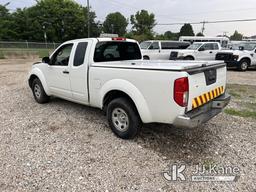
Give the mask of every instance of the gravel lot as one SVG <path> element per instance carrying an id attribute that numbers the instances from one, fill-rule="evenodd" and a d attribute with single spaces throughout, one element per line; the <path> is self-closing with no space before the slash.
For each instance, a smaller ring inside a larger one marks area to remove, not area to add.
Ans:
<path id="1" fill-rule="evenodd" d="M 222 113 L 203 126 L 194 130 L 180 129 L 165 125 L 145 125 L 139 137 L 132 141 L 126 141 L 116 138 L 109 129 L 106 119 L 100 110 L 90 108 L 58 99 L 54 99 L 48 104 L 40 105 L 35 102 L 26 81 L 27 73 L 33 61 L 25 60 L 0 60 L 0 101 L 1 105 L 0 112 L 0 159 L 1 163 L 0 170 L 0 191 L 94 191 L 228 191 L 245 191 L 256 192 L 256 120 L 252 118 L 243 118 Z M 184 163 L 187 167 L 187 179 L 191 176 L 196 164 L 200 163 L 206 165 L 219 163 L 224 166 L 238 166 L 240 170 L 240 177 L 237 182 L 193 182 L 189 180 L 184 182 L 168 182 L 163 178 L 162 173 L 169 165 L 176 163 Z M 256 70 L 243 73 L 233 71 L 229 72 L 229 82 L 235 83 L 249 83 L 255 86 L 254 92 L 256 96 L 256 84 L 255 80 Z M 235 106 L 235 99 L 230 105 Z"/>

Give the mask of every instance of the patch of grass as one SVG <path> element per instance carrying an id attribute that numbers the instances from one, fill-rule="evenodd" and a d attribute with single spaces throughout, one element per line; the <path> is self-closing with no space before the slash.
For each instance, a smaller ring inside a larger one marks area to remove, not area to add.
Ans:
<path id="1" fill-rule="evenodd" d="M 0 59 L 5 59 L 4 55 L 2 51 L 0 51 Z"/>
<path id="2" fill-rule="evenodd" d="M 227 92 L 232 96 L 237 98 L 241 98 L 241 95 L 236 92 L 233 90 Z"/>
<path id="3" fill-rule="evenodd" d="M 237 110 L 230 108 L 231 109 L 226 109 L 223 111 L 227 114 L 235 116 L 244 117 L 248 117 L 246 118 L 250 117 L 256 119 L 256 111 L 242 110 Z"/>
<path id="4" fill-rule="evenodd" d="M 204 160 L 203 165 L 207 171 L 208 169 L 209 171 L 210 167 L 212 167 L 217 163 L 215 161 L 211 159 L 206 159 L 208 160 Z"/>
<path id="5" fill-rule="evenodd" d="M 15 49 L 10 48 L 2 49 L 0 47 L 0 59 L 8 58 L 10 56 L 14 56 L 20 58 L 26 58 L 32 55 L 38 55 L 40 59 L 41 58 L 48 56 L 53 51 L 50 49 Z"/>
<path id="6" fill-rule="evenodd" d="M 38 52 L 39 58 L 41 58 L 49 56 L 49 50 L 45 49 L 40 50 Z"/>

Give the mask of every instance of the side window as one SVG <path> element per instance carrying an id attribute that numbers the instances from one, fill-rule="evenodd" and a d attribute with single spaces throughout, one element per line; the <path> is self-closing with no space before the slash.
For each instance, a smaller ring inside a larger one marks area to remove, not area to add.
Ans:
<path id="1" fill-rule="evenodd" d="M 219 48 L 218 44 L 216 42 L 214 45 L 213 43 L 214 49 L 214 50 L 218 50 Z"/>
<path id="2" fill-rule="evenodd" d="M 73 45 L 74 44 L 67 44 L 65 45 L 64 45 L 57 50 L 54 54 L 51 59 L 51 65 L 62 66 L 68 66 L 70 56 Z"/>
<path id="3" fill-rule="evenodd" d="M 82 43 L 78 43 L 75 54 L 73 66 L 79 66 L 83 64 L 84 62 L 85 55 L 88 43 L 86 42 L 80 42 Z"/>
<path id="4" fill-rule="evenodd" d="M 150 45 L 149 49 L 152 50 L 156 50 L 157 49 L 158 51 L 159 47 L 159 42 L 154 42 Z"/>
<path id="5" fill-rule="evenodd" d="M 213 50 L 214 47 L 212 43 L 208 43 L 203 46 L 201 47 L 204 48 L 205 51 L 209 50 Z"/>
<path id="6" fill-rule="evenodd" d="M 174 49 L 178 48 L 178 44 L 173 42 L 174 43 L 170 42 L 161 42 L 161 48 L 164 49 Z"/>

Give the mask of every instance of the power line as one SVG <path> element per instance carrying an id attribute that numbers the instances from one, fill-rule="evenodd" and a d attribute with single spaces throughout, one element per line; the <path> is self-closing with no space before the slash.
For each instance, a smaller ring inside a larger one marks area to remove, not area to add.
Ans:
<path id="1" fill-rule="evenodd" d="M 193 24 L 191 25 L 203 24 L 207 24 L 205 23 L 209 24 L 222 23 L 228 23 L 241 22 L 245 22 L 256 21 L 256 19 L 238 19 L 234 20 L 226 20 L 210 21 L 194 22 L 187 22 L 171 23 L 159 23 L 155 25 L 184 25 L 186 23 Z"/>

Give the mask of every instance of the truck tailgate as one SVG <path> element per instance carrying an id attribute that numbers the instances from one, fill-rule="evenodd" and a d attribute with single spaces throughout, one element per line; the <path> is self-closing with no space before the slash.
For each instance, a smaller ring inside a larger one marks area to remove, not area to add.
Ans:
<path id="1" fill-rule="evenodd" d="M 223 94 L 225 92 L 226 80 L 226 66 L 223 64 L 215 64 L 209 66 L 207 66 L 192 70 L 188 71 L 189 85 L 189 97 L 187 111 L 192 111 L 190 110 L 195 109 L 207 103 Z"/>

